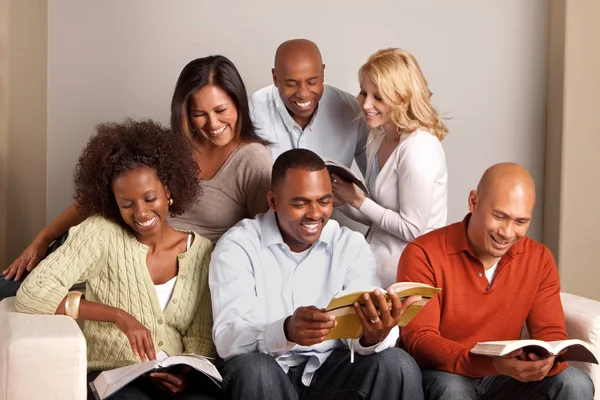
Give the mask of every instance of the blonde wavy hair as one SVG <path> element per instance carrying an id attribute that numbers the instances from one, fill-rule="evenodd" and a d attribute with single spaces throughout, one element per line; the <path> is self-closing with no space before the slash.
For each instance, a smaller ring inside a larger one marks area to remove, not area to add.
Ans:
<path id="1" fill-rule="evenodd" d="M 378 51 L 370 56 L 366 63 L 359 68 L 359 78 L 371 78 L 378 88 L 382 100 L 390 108 L 392 120 L 396 126 L 399 134 L 406 133 L 411 133 L 419 129 L 425 130 L 436 136 L 441 141 L 449 133 L 440 116 L 431 103 L 430 99 L 432 94 L 416 60 L 413 55 L 399 48 L 389 48 Z M 378 129 L 371 133 L 378 133 Z"/>

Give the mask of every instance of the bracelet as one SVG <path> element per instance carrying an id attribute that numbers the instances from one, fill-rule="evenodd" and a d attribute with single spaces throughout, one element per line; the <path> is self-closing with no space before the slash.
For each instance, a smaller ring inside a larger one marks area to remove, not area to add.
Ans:
<path id="1" fill-rule="evenodd" d="M 83 293 L 78 291 L 72 291 L 67 294 L 65 304 L 65 315 L 69 316 L 75 320 L 77 320 L 79 316 L 79 307 L 81 298 L 83 295 Z"/>

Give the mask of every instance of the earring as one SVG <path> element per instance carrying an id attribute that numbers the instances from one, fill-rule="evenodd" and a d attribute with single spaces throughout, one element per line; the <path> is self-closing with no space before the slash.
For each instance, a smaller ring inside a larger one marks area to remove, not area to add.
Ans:
<path id="1" fill-rule="evenodd" d="M 168 205 L 171 206 L 172 206 L 174 202 L 173 199 L 174 198 L 169 198 L 168 201 Z"/>

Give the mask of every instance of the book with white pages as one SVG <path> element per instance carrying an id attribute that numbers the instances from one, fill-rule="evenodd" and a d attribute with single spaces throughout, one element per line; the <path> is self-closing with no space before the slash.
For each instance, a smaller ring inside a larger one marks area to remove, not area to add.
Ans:
<path id="1" fill-rule="evenodd" d="M 101 372 L 89 385 L 97 400 L 103 400 L 108 398 L 120 389 L 140 376 L 152 371 L 167 370 L 171 367 L 178 365 L 187 365 L 198 371 L 204 375 L 219 388 L 221 388 L 222 377 L 209 358 L 194 354 L 189 354 L 169 356 L 162 350 L 157 355 L 155 360 L 135 364 Z"/>
<path id="2" fill-rule="evenodd" d="M 521 349 L 528 353 L 533 353 L 541 357 L 547 357 L 551 355 L 557 356 L 564 350 L 566 351 L 558 357 L 562 361 L 577 361 L 598 364 L 599 357 L 595 348 L 589 344 L 579 339 L 572 339 L 557 341 L 551 341 L 547 342 L 539 340 L 527 339 L 521 340 L 496 341 L 480 342 L 470 350 L 470 353 L 490 356 L 501 357 L 506 355 L 516 350 Z"/>

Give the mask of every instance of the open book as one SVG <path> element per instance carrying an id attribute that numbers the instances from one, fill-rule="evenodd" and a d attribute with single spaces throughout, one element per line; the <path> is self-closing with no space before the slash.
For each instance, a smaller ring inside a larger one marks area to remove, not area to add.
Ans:
<path id="1" fill-rule="evenodd" d="M 326 312 L 336 317 L 337 326 L 332 329 L 325 340 L 347 338 L 354 339 L 359 338 L 362 334 L 362 325 L 353 307 L 354 301 L 364 305 L 363 295 L 367 293 L 371 295 L 372 301 L 377 305 L 376 297 L 371 293 L 377 288 L 370 288 L 370 289 L 359 291 L 352 291 L 344 290 L 337 293 L 326 308 Z M 421 295 L 423 299 L 410 306 L 403 314 L 399 322 L 399 326 L 405 326 L 431 298 L 442 290 L 426 284 L 413 282 L 399 282 L 393 284 L 389 287 L 395 291 L 400 299 L 402 300 L 412 295 Z M 381 290 L 388 301 L 388 305 L 392 305 L 386 290 L 379 288 Z"/>
<path id="2" fill-rule="evenodd" d="M 470 352 L 476 354 L 491 356 L 503 356 L 521 348 L 528 353 L 534 353 L 541 357 L 546 357 L 552 355 L 557 355 L 566 348 L 566 352 L 560 356 L 560 361 L 576 361 L 593 363 L 598 364 L 599 357 L 595 349 L 589 344 L 578 339 L 571 339 L 567 340 L 546 342 L 539 340 L 523 339 L 525 340 L 518 340 L 479 342 Z"/>
<path id="3" fill-rule="evenodd" d="M 330 159 L 323 160 L 324 161 L 329 173 L 338 175 L 341 178 L 347 181 L 351 182 L 355 184 L 368 196 L 369 192 L 365 184 L 351 169 L 344 165 L 335 161 Z"/>
<path id="4" fill-rule="evenodd" d="M 107 398 L 129 383 L 145 373 L 156 370 L 164 370 L 176 365 L 187 365 L 207 376 L 219 389 L 221 386 L 222 378 L 215 366 L 210 362 L 208 358 L 198 355 L 192 354 L 169 356 L 162 350 L 157 355 L 156 360 L 149 361 L 102 372 L 98 376 L 94 381 L 90 382 L 90 386 L 97 400 L 102 400 Z"/>

